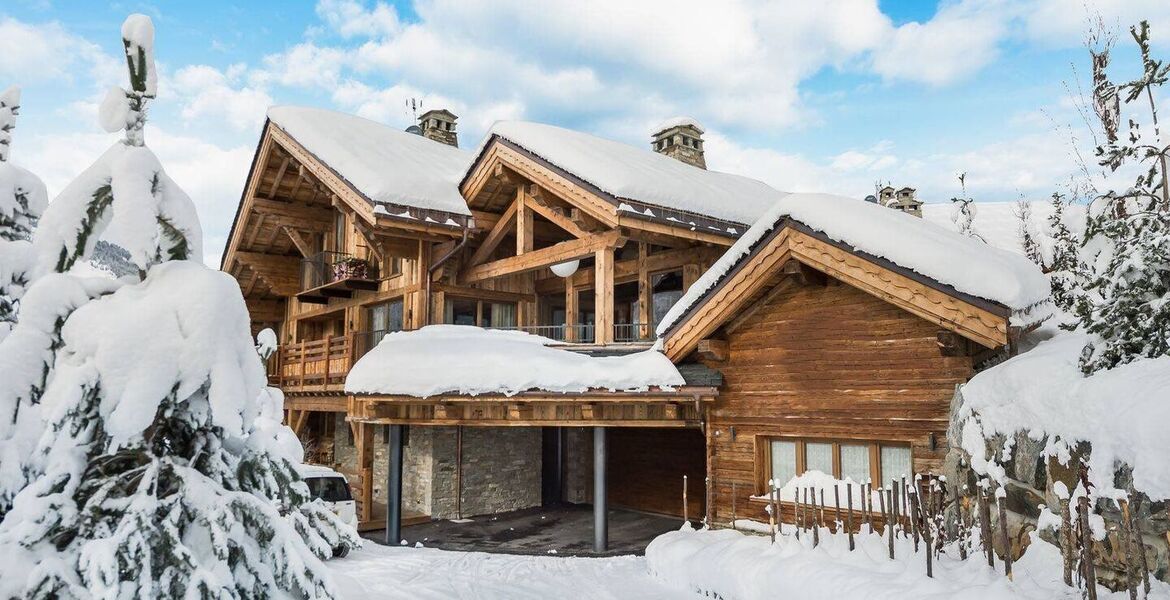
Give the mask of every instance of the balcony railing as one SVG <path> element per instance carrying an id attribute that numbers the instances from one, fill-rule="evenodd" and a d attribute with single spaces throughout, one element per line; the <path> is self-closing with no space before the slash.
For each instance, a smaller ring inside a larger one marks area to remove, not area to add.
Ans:
<path id="1" fill-rule="evenodd" d="M 549 325 L 498 327 L 490 327 L 490 329 L 517 330 L 559 341 L 583 343 L 593 343 L 595 339 L 595 324 L 581 324 L 570 327 L 565 325 Z M 636 323 L 630 324 L 614 324 L 614 342 L 625 343 L 653 340 L 653 332 L 651 327 Z"/>
<path id="2" fill-rule="evenodd" d="M 350 298 L 354 290 L 377 290 L 379 275 L 377 262 L 369 261 L 344 253 L 327 251 L 318 253 L 303 260 L 301 272 L 302 293 L 297 296 L 304 302 L 326 303 L 330 297 Z"/>
<path id="3" fill-rule="evenodd" d="M 353 333 L 345 336 L 337 336 L 283 345 L 277 355 L 275 364 L 270 364 L 270 384 L 279 386 L 285 392 L 330 392 L 343 390 L 345 379 L 353 365 L 388 333 L 399 329 Z"/>

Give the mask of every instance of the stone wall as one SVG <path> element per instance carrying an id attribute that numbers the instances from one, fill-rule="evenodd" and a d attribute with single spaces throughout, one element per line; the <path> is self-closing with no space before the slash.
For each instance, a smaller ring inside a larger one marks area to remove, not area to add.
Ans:
<path id="1" fill-rule="evenodd" d="M 1004 548 L 999 535 L 995 535 L 996 552 L 1002 556 L 1009 550 L 1015 558 L 1026 551 L 1029 538 L 1026 533 L 1037 530 L 1044 507 L 1059 515 L 1060 500 L 1054 492 L 1054 484 L 1061 481 L 1068 490 L 1076 490 L 1080 477 L 1080 464 L 1085 463 L 1092 450 L 1090 444 L 1082 443 L 1070 449 L 1068 460 L 1064 463 L 1044 453 L 1050 439 L 1044 436 L 1034 439 L 1028 432 L 1020 431 L 1011 437 L 999 435 L 985 440 L 986 454 L 1005 470 L 1005 503 L 1011 548 Z M 1129 467 L 1119 464 L 1113 476 L 1115 488 L 1128 492 L 1137 502 L 1131 509 L 1145 549 L 1146 567 L 1155 578 L 1170 582 L 1170 502 L 1154 502 L 1134 488 Z M 1093 511 L 1104 519 L 1106 536 L 1093 547 L 1094 563 L 1098 581 L 1114 590 L 1124 586 L 1127 551 L 1120 542 L 1121 512 L 1112 500 L 1098 499 Z M 975 490 L 979 476 L 970 468 L 971 456 L 957 445 L 962 438 L 962 424 L 954 419 L 962 400 L 960 393 L 956 393 L 948 438 L 953 441 L 943 469 L 949 481 Z M 1060 547 L 1055 530 L 1048 528 L 1038 531 L 1041 540 Z M 993 511 L 993 527 L 998 531 L 998 515 Z M 1075 519 L 1075 504 L 1072 510 Z"/>
<path id="2" fill-rule="evenodd" d="M 463 435 L 462 510 L 464 516 L 483 515 L 539 506 L 541 502 L 541 462 L 542 434 L 540 428 L 524 427 L 465 427 Z"/>
<path id="3" fill-rule="evenodd" d="M 564 498 L 566 502 L 587 504 L 592 502 L 593 454 L 592 429 L 580 427 L 566 428 L 565 445 L 566 462 L 564 476 Z"/>

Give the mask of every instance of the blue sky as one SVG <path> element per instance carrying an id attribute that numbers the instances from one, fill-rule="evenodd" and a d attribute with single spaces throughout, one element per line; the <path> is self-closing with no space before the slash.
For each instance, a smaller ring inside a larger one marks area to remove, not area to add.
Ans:
<path id="1" fill-rule="evenodd" d="M 405 99 L 420 98 L 427 108 L 450 108 L 460 116 L 461 146 L 471 149 L 495 119 L 527 119 L 555 123 L 646 147 L 654 124 L 679 114 L 695 117 L 706 126 L 710 167 L 755 176 L 783 189 L 865 195 L 878 180 L 917 187 L 926 201 L 944 201 L 958 193 L 956 174 L 966 171 L 970 194 L 983 202 L 1046 197 L 1074 171 L 1072 136 L 1085 137 L 1074 103 L 1077 68 L 1085 75 L 1084 37 L 1089 13 L 1100 13 L 1107 25 L 1120 29 L 1142 17 L 1151 20 L 1160 52 L 1170 51 L 1170 3 L 1163 0 L 1008 0 L 779 2 L 680 0 L 537 2 L 526 0 L 472 0 L 268 2 L 61 2 L 50 0 L 6 0 L 0 8 L 0 86 L 16 83 L 24 88 L 23 106 L 11 158 L 39 173 L 55 193 L 115 140 L 96 124 L 96 106 L 109 85 L 124 85 L 118 26 L 129 12 L 143 12 L 155 20 L 161 86 L 147 138 L 175 179 L 196 199 L 204 224 L 208 263 L 217 262 L 268 105 L 307 104 L 349 111 L 402 128 L 411 122 Z M 1133 68 L 1126 37 L 1117 50 L 1121 69 Z"/>

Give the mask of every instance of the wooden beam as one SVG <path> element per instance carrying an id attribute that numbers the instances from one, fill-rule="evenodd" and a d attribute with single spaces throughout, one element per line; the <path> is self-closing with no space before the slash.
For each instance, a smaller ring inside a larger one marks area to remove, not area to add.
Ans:
<path id="1" fill-rule="evenodd" d="M 316 223 L 332 224 L 334 210 L 327 207 L 300 202 L 288 202 L 263 198 L 252 198 L 251 210 L 257 214 L 280 218 L 287 220 L 300 229 L 316 229 Z"/>
<path id="2" fill-rule="evenodd" d="M 468 261 L 468 266 L 473 267 L 483 263 L 495 250 L 504 237 L 511 229 L 511 217 L 516 214 L 518 205 L 515 199 L 505 210 Z"/>
<path id="3" fill-rule="evenodd" d="M 576 238 L 588 237 L 589 233 L 567 216 L 561 212 L 561 208 L 553 206 L 541 193 L 527 195 L 527 207 L 559 227 Z M 539 190 L 537 186 L 531 186 Z"/>
<path id="4" fill-rule="evenodd" d="M 532 251 L 534 246 L 534 214 L 530 207 L 530 203 L 524 186 L 519 186 L 515 202 L 517 218 L 516 227 L 516 255 L 518 256 Z"/>
<path id="5" fill-rule="evenodd" d="M 286 172 L 292 158 L 286 156 L 279 167 L 269 192 L 268 197 L 270 199 L 274 198 L 281 182 Z"/>
<path id="6" fill-rule="evenodd" d="M 597 249 L 594 253 L 595 283 L 595 326 L 594 341 L 598 344 L 608 344 L 614 341 L 614 296 L 613 283 L 614 251 L 610 246 Z"/>
<path id="7" fill-rule="evenodd" d="M 653 296 L 651 272 L 648 268 L 647 261 L 649 254 L 649 244 L 645 242 L 639 242 L 637 263 L 638 271 L 638 290 L 639 296 L 637 321 L 640 325 L 639 336 L 643 339 L 650 339 L 653 317 Z"/>
<path id="8" fill-rule="evenodd" d="M 281 228 L 289 237 L 293 244 L 302 255 L 304 257 L 312 256 L 314 253 L 312 246 L 301 235 L 298 231 L 290 226 L 285 225 Z"/>
<path id="9" fill-rule="evenodd" d="M 699 341 L 696 350 L 700 357 L 708 360 L 717 361 L 726 361 L 729 357 L 729 343 L 725 340 L 707 338 Z"/>
<path id="10" fill-rule="evenodd" d="M 520 256 L 506 258 L 468 268 L 461 278 L 464 283 L 469 283 L 516 273 L 528 272 L 560 263 L 589 256 L 602 249 L 611 249 L 623 246 L 626 239 L 621 230 L 612 230 L 605 233 L 597 234 L 581 239 L 562 242 L 549 247 L 533 251 Z"/>
<path id="11" fill-rule="evenodd" d="M 578 311 L 578 295 L 573 283 L 574 278 L 577 274 L 563 279 L 565 288 L 565 323 L 566 327 L 565 336 L 565 341 L 570 342 L 575 342 L 578 340 L 577 331 Z"/>
<path id="12" fill-rule="evenodd" d="M 619 226 L 628 228 L 632 230 L 640 230 L 667 235 L 678 238 L 710 243 L 726 247 L 731 246 L 737 238 L 700 230 L 693 230 L 685 226 L 674 226 L 660 222 L 648 220 L 619 213 L 617 217 Z"/>

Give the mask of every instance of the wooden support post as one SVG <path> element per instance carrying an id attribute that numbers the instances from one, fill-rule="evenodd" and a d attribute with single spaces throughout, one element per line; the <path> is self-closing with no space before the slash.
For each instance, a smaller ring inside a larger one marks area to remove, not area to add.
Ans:
<path id="1" fill-rule="evenodd" d="M 841 511 L 839 490 L 838 486 L 834 483 L 834 492 L 833 492 L 835 504 L 834 523 L 833 531 L 839 533 L 842 525 Z"/>
<path id="2" fill-rule="evenodd" d="M 683 474 L 683 487 L 682 491 L 683 511 L 684 524 L 689 524 L 689 516 L 687 492 L 687 475 Z"/>
<path id="3" fill-rule="evenodd" d="M 770 492 L 769 496 L 771 509 L 772 524 L 771 535 L 773 544 L 774 544 L 777 531 L 782 523 L 778 499 L 779 493 L 775 480 L 770 480 Z"/>
<path id="4" fill-rule="evenodd" d="M 357 470 L 360 477 L 358 495 L 360 506 L 359 522 L 366 522 L 373 519 L 373 488 L 374 426 L 367 423 L 350 423 L 351 427 L 355 435 L 355 440 L 357 464 Z"/>
<path id="5" fill-rule="evenodd" d="M 731 488 L 731 526 L 734 531 L 737 527 L 736 523 L 737 519 L 737 502 L 738 490 L 736 481 L 732 481 Z"/>
<path id="6" fill-rule="evenodd" d="M 1129 509 L 1127 501 L 1120 498 L 1117 503 L 1121 513 L 1121 520 L 1118 527 L 1118 541 L 1121 550 L 1120 554 L 1124 557 L 1122 561 L 1125 569 L 1124 580 L 1130 600 L 1137 600 L 1137 582 L 1135 577 L 1133 560 L 1136 553 L 1131 542 L 1129 523 Z"/>
<path id="7" fill-rule="evenodd" d="M 652 280 L 647 265 L 647 258 L 649 254 L 649 244 L 645 242 L 638 242 L 638 290 L 639 296 L 637 321 L 639 325 L 638 339 L 651 339 L 653 323 L 653 299 Z"/>
<path id="8" fill-rule="evenodd" d="M 524 190 L 524 186 L 520 186 L 518 192 L 516 203 L 517 224 L 516 235 L 516 256 L 533 251 L 534 211 L 527 205 L 530 200 L 527 194 Z"/>
<path id="9" fill-rule="evenodd" d="M 994 568 L 994 545 L 992 535 L 991 522 L 991 515 L 989 503 L 987 496 L 988 492 L 985 484 L 981 482 L 978 494 L 980 525 L 980 532 L 989 567 Z"/>
<path id="10" fill-rule="evenodd" d="M 819 533 L 820 525 L 818 521 L 818 511 L 816 490 L 812 489 L 810 495 L 812 498 L 812 507 L 813 520 L 812 518 L 813 546 L 816 547 L 819 545 Z"/>
<path id="11" fill-rule="evenodd" d="M 690 288 L 701 275 L 700 265 L 691 263 L 683 265 L 683 284 L 684 292 Z"/>
<path id="12" fill-rule="evenodd" d="M 575 342 L 579 340 L 578 331 L 578 318 L 579 314 L 578 305 L 578 294 L 573 285 L 574 278 L 572 276 L 564 278 L 565 286 L 565 334 L 564 338 L 566 342 Z"/>
<path id="13" fill-rule="evenodd" d="M 1011 540 L 1008 534 L 1008 529 L 1006 507 L 1006 493 L 1001 494 L 1004 488 L 1000 488 L 996 494 L 996 501 L 998 510 L 999 522 L 999 526 L 1002 542 L 1004 546 L 1004 554 L 1005 574 L 1008 579 L 1012 579 L 1012 547 Z"/>
<path id="14" fill-rule="evenodd" d="M 887 499 L 890 507 L 886 527 L 886 531 L 888 539 L 888 552 L 891 560 L 895 558 L 894 538 L 895 534 L 896 512 L 896 496 L 892 487 L 888 492 L 889 495 Z"/>
<path id="15" fill-rule="evenodd" d="M 1082 576 L 1086 586 L 1086 599 L 1091 600 L 1097 600 L 1095 568 L 1093 557 L 1094 540 L 1089 522 L 1090 504 L 1087 496 L 1083 495 L 1078 498 L 1078 516 L 1081 533 L 1081 550 Z"/>
<path id="16" fill-rule="evenodd" d="M 854 551 L 855 547 L 853 529 L 853 511 L 852 488 L 852 484 L 847 482 L 846 486 L 847 498 L 846 528 L 848 536 L 848 542 L 850 551 Z"/>
<path id="17" fill-rule="evenodd" d="M 595 300 L 595 332 L 594 343 L 599 344 L 608 344 L 614 341 L 614 249 L 610 247 L 604 247 L 594 252 L 595 264 L 595 278 L 594 282 Z"/>

